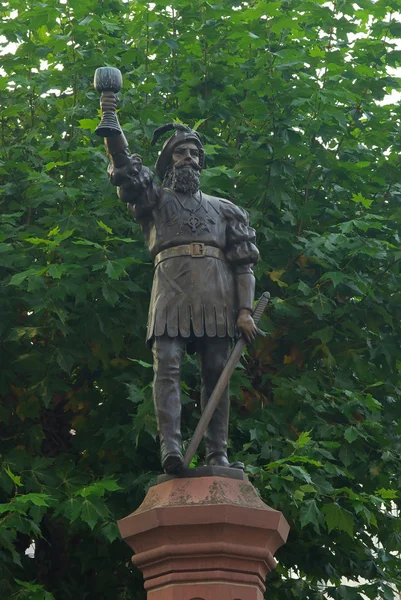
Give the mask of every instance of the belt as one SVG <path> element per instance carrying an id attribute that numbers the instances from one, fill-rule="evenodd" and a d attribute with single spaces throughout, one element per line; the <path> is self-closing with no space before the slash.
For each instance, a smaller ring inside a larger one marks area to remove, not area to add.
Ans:
<path id="1" fill-rule="evenodd" d="M 194 243 L 177 246 L 166 249 L 157 254 L 155 258 L 154 265 L 155 267 L 161 262 L 167 259 L 182 256 L 189 256 L 193 258 L 213 257 L 224 261 L 226 260 L 223 251 L 216 247 L 205 245 L 204 243 L 194 242 Z"/>

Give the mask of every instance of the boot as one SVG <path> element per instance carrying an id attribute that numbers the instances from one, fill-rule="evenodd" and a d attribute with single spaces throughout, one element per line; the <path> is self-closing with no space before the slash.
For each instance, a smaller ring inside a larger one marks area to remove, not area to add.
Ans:
<path id="1" fill-rule="evenodd" d="M 160 442 L 160 447 L 161 463 L 164 471 L 169 474 L 177 474 L 182 470 L 183 466 L 182 443 L 180 427 L 181 415 L 181 403 L 171 402 L 167 404 L 168 413 L 166 407 L 161 399 L 157 398 L 155 401 L 156 415 L 158 426 Z"/>
<path id="2" fill-rule="evenodd" d="M 230 463 L 227 454 L 228 427 L 229 423 L 229 410 L 230 404 L 228 388 L 222 396 L 205 434 L 205 456 L 207 466 L 218 466 L 244 469 L 244 464 L 238 461 Z M 202 404 L 202 410 L 206 405 L 206 394 L 201 394 Z"/>
<path id="3" fill-rule="evenodd" d="M 154 338 L 152 349 L 154 357 L 153 397 L 160 441 L 161 463 L 164 471 L 169 474 L 176 474 L 180 472 L 183 466 L 181 427 L 181 386 L 180 382 L 181 364 L 184 348 L 181 338 L 170 338 L 164 336 Z"/>

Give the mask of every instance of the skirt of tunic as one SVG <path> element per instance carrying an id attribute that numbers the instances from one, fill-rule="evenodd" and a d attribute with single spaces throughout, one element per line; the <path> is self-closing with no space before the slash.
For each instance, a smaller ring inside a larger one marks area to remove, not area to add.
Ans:
<path id="1" fill-rule="evenodd" d="M 213 257 L 191 257 L 181 256 L 164 260 L 156 267 L 154 277 L 149 311 L 147 341 L 151 340 L 155 336 L 167 335 L 171 337 L 181 336 L 185 338 L 206 336 L 211 337 L 235 337 L 235 321 L 236 303 L 234 277 L 231 266 L 226 262 Z"/>

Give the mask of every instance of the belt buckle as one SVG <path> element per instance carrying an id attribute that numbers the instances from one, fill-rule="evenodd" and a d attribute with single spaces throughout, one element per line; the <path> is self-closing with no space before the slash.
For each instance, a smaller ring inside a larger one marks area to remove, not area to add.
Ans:
<path id="1" fill-rule="evenodd" d="M 196 242 L 189 244 L 190 256 L 195 258 L 204 257 L 206 254 L 206 248 L 204 243 Z"/>

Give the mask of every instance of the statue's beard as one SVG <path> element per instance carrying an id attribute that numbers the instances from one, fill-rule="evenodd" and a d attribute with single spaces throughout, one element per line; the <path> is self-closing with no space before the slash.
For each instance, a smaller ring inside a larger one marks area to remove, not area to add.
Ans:
<path id="1" fill-rule="evenodd" d="M 188 195 L 193 195 L 198 192 L 200 184 L 200 170 L 190 166 L 177 166 L 173 165 L 167 172 L 163 181 L 163 187 L 169 188 L 175 191 L 187 194 Z"/>

